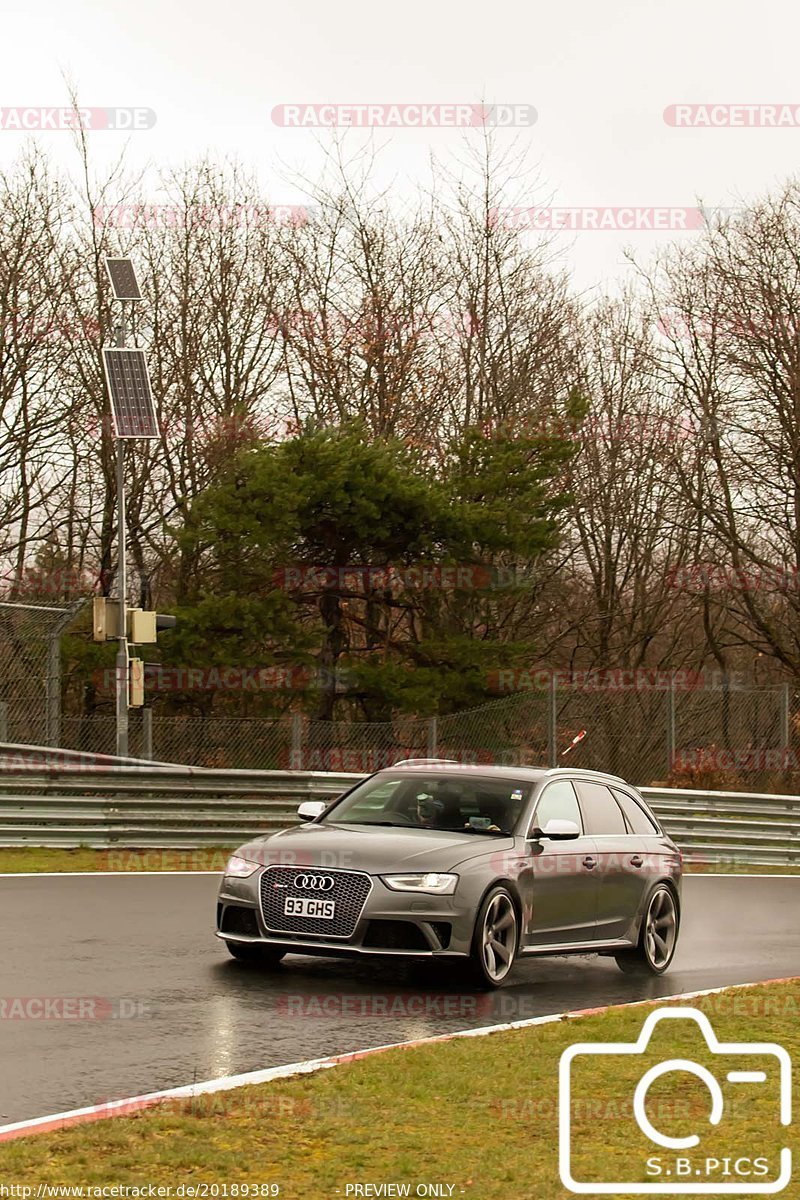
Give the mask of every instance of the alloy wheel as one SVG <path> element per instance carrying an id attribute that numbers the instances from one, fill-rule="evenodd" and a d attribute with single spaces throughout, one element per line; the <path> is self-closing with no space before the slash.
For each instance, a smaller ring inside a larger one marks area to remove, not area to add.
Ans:
<path id="1" fill-rule="evenodd" d="M 484 968 L 487 976 L 492 982 L 499 982 L 507 975 L 513 963 L 516 949 L 517 931 L 517 920 L 513 902 L 507 892 L 498 892 L 490 901 L 484 917 L 481 942 L 481 950 Z"/>
<path id="2" fill-rule="evenodd" d="M 674 950 L 677 934 L 677 912 L 674 898 L 669 888 L 661 887 L 654 894 L 650 902 L 645 922 L 644 942 L 645 950 L 650 961 L 656 969 L 661 970 L 669 963 Z"/>

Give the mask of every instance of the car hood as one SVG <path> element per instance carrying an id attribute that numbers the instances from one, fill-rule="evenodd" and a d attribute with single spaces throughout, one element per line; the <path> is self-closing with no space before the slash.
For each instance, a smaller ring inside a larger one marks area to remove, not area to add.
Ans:
<path id="1" fill-rule="evenodd" d="M 354 825 L 307 824 L 255 839 L 235 852 L 239 855 L 266 865 L 305 866 L 362 870 L 372 874 L 399 870 L 446 871 L 469 859 L 485 854 L 508 851 L 514 844 L 513 837 L 488 836 L 432 829 L 376 828 Z"/>

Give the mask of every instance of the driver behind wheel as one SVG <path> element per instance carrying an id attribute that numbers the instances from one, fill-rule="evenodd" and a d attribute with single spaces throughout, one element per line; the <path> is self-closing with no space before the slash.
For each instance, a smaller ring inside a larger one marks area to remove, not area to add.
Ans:
<path id="1" fill-rule="evenodd" d="M 416 822 L 423 827 L 429 828 L 434 826 L 437 822 L 437 818 L 441 815 L 442 807 L 441 803 L 435 799 L 430 793 L 423 792 L 416 796 Z"/>
<path id="2" fill-rule="evenodd" d="M 428 792 L 419 793 L 416 798 L 417 821 L 425 827 L 457 828 L 462 824 L 461 809 L 461 795 L 459 789 L 448 783 L 442 783 L 436 789 L 435 794 Z"/>

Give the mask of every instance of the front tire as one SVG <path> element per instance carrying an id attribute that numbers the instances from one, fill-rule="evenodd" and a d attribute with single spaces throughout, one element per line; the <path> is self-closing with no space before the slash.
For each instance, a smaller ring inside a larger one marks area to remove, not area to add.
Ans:
<path id="1" fill-rule="evenodd" d="M 251 943 L 242 943 L 226 941 L 226 946 L 230 954 L 238 961 L 253 962 L 268 968 L 276 967 L 285 956 L 285 952 L 269 947 Z"/>
<path id="2" fill-rule="evenodd" d="M 470 963 L 470 973 L 474 981 L 481 987 L 495 988 L 501 986 L 510 972 L 516 958 L 518 946 L 519 928 L 516 906 L 513 897 L 504 886 L 496 886 L 489 891 L 481 904 L 475 926 Z"/>
<path id="3" fill-rule="evenodd" d="M 637 947 L 619 953 L 615 956 L 618 967 L 626 974 L 639 975 L 661 975 L 669 968 L 675 952 L 679 928 L 679 914 L 677 900 L 671 888 L 665 884 L 658 884 L 648 898 Z"/>

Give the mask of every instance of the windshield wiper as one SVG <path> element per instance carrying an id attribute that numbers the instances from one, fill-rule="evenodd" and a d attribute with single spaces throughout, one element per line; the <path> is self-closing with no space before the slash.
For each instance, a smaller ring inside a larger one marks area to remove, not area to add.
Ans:
<path id="1" fill-rule="evenodd" d="M 345 816 L 338 821 L 330 820 L 323 824 L 348 824 L 366 827 L 388 827 L 406 829 L 421 829 L 436 832 L 443 832 L 477 834 L 482 836 L 505 837 L 513 836 L 509 831 L 485 829 L 479 829 L 472 826 L 447 827 L 441 826 L 424 826 L 405 822 L 348 820 Z"/>
<path id="2" fill-rule="evenodd" d="M 353 824 L 363 826 L 406 828 L 419 828 L 419 826 L 411 825 L 405 823 L 386 821 L 367 821 L 349 820 L 345 818 L 338 823 L 345 824 Z"/>
<path id="3" fill-rule="evenodd" d="M 494 836 L 509 837 L 513 836 L 512 832 L 499 829 L 482 829 L 471 826 L 466 826 L 461 829 L 453 831 L 482 835 L 483 836 Z"/>

